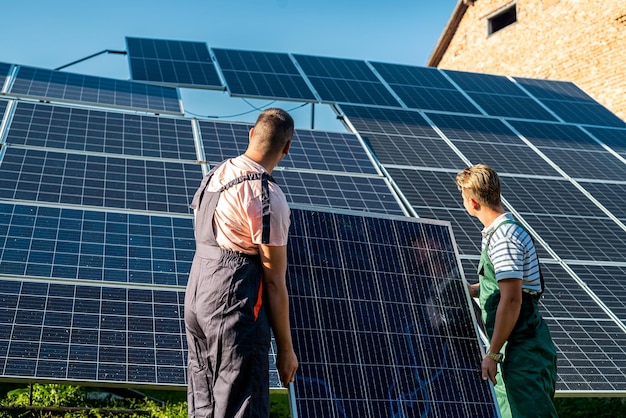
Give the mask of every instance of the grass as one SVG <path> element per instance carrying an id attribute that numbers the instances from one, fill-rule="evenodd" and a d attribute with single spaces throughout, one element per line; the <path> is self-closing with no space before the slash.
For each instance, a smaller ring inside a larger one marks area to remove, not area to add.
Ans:
<path id="1" fill-rule="evenodd" d="M 52 384 L 41 385 L 35 384 L 32 391 L 33 405 L 49 407 L 84 407 L 90 410 L 60 412 L 56 411 L 28 410 L 6 410 L 7 407 L 26 407 L 29 403 L 29 389 L 27 385 L 9 384 L 0 384 L 0 407 L 5 409 L 0 411 L 0 418 L 9 417 L 41 417 L 51 418 L 62 417 L 66 418 L 97 417 L 120 417 L 131 418 L 143 416 L 149 416 L 157 418 L 187 418 L 186 392 L 182 391 L 141 390 L 148 397 L 142 400 L 123 399 L 92 388 Z M 593 398 L 562 397 L 554 399 L 560 418 L 607 418 L 626 417 L 626 398 L 611 397 Z M 290 418 L 288 395 L 286 391 L 272 391 L 270 397 L 271 407 L 270 418 Z M 147 415 L 134 414 L 128 410 L 146 411 Z M 126 413 L 107 412 L 116 408 L 124 409 Z"/>

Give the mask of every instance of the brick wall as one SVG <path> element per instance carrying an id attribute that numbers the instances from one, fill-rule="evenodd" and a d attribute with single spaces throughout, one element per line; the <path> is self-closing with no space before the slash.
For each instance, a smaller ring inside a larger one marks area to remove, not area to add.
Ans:
<path id="1" fill-rule="evenodd" d="M 467 10 L 447 50 L 439 63 L 440 68 L 496 74 L 571 81 L 620 117 L 626 121 L 626 0 L 517 0 L 517 22 L 493 34 L 488 36 L 488 18 L 496 11 L 516 2 L 509 0 L 476 0 Z"/>

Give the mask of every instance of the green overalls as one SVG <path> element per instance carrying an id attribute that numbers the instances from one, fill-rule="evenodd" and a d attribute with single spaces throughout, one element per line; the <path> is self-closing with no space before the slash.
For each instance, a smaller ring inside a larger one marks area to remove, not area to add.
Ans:
<path id="1" fill-rule="evenodd" d="M 504 360 L 501 365 L 501 377 L 495 387 L 499 406 L 503 417 L 531 417 L 535 418 L 546 417 L 558 417 L 553 401 L 557 376 L 556 367 L 557 360 L 556 353 L 547 325 L 539 313 L 538 308 L 540 294 L 532 295 L 523 291 L 519 317 L 503 348 Z M 492 235 L 501 225 L 513 223 L 520 225 L 512 220 L 506 220 L 499 224 L 489 236 L 482 252 L 478 270 L 480 285 L 479 299 L 482 311 L 482 317 L 489 340 L 493 334 L 497 309 L 500 299 L 500 292 L 496 278 L 495 270 L 488 256 L 489 243 Z"/>

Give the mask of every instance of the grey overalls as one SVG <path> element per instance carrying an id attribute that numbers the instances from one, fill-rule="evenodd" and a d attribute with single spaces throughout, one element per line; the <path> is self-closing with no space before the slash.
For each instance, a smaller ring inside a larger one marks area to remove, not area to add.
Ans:
<path id="1" fill-rule="evenodd" d="M 496 393 L 503 417 L 558 417 L 553 401 L 557 375 L 557 363 L 556 350 L 551 339 L 548 327 L 538 311 L 538 302 L 541 294 L 532 295 L 526 292 L 522 292 L 523 297 L 519 317 L 504 347 L 504 360 L 501 365 L 502 375 L 496 386 Z M 482 252 L 478 270 L 480 285 L 479 299 L 482 310 L 482 316 L 489 340 L 493 334 L 497 308 L 500 300 L 500 292 L 498 287 L 494 268 L 488 256 L 489 242 L 496 229 L 505 224 L 520 224 L 512 220 L 506 220 L 499 224 L 490 235 Z M 510 406 L 510 416 L 506 408 L 507 402 Z M 541 277 L 542 291 L 544 285 Z M 504 380 L 505 388 L 501 381 Z"/>
<path id="2" fill-rule="evenodd" d="M 263 301 L 262 267 L 259 255 L 248 255 L 227 250 L 219 247 L 215 239 L 213 224 L 213 216 L 221 191 L 244 181 L 262 181 L 263 199 L 263 243 L 269 242 L 269 196 L 268 181 L 273 181 L 268 173 L 254 173 L 235 179 L 216 192 L 205 191 L 215 170 L 215 166 L 203 180 L 192 201 L 191 208 L 196 209 L 195 231 L 196 249 L 186 290 L 184 314 L 188 347 L 188 401 L 189 417 L 269 417 L 269 366 L 268 353 L 270 342 L 270 328 Z"/>

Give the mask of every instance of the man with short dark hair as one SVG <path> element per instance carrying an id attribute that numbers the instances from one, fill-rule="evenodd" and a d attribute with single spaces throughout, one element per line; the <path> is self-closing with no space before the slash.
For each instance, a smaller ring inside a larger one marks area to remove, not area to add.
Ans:
<path id="1" fill-rule="evenodd" d="M 487 354 L 482 361 L 482 378 L 494 383 L 502 416 L 508 416 L 508 402 L 512 417 L 558 417 L 553 401 L 557 376 L 556 369 L 557 356 L 548 327 L 538 311 L 538 302 L 543 290 L 543 280 L 533 240 L 526 230 L 502 207 L 500 178 L 494 170 L 483 164 L 478 164 L 460 171 L 454 180 L 462 194 L 464 207 L 471 216 L 477 217 L 484 226 L 481 258 L 478 269 L 479 283 L 469 286 L 471 297 L 479 297 L 483 319 L 490 342 Z M 502 382 L 497 382 L 496 378 L 499 362 L 502 370 Z M 506 391 L 501 387 L 503 383 Z"/>
<path id="2" fill-rule="evenodd" d="M 244 154 L 225 161 L 213 168 L 203 180 L 191 203 L 195 216 L 196 248 L 185 296 L 185 320 L 188 348 L 188 405 L 190 417 L 269 417 L 269 362 L 270 326 L 273 331 L 277 346 L 277 367 L 281 381 L 286 386 L 293 381 L 298 363 L 292 344 L 289 319 L 289 301 L 286 284 L 287 254 L 286 248 L 290 221 L 290 212 L 285 196 L 269 174 L 289 151 L 294 130 L 293 118 L 283 109 L 272 108 L 262 111 L 250 132 L 248 148 Z"/>

